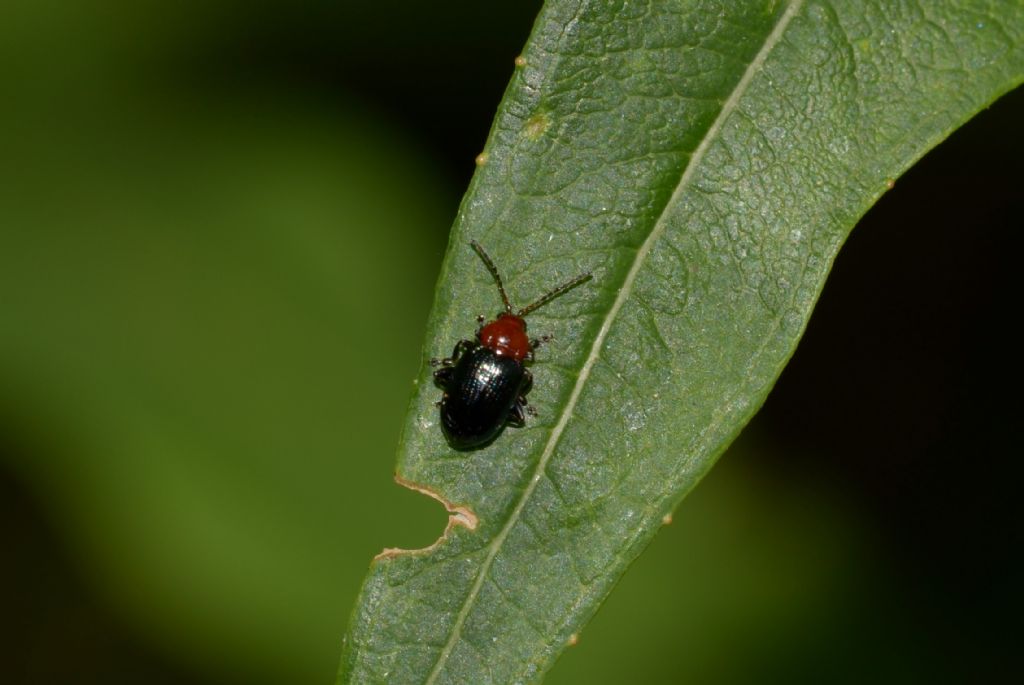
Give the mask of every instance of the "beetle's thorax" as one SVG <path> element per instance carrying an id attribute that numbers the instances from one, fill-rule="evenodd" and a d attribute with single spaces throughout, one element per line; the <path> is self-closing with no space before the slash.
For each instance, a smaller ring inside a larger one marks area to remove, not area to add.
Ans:
<path id="1" fill-rule="evenodd" d="M 508 356 L 520 361 L 526 358 L 529 354 L 531 347 L 526 331 L 526 321 L 521 317 L 507 313 L 503 313 L 480 329 L 478 337 L 480 343 L 500 356 Z"/>

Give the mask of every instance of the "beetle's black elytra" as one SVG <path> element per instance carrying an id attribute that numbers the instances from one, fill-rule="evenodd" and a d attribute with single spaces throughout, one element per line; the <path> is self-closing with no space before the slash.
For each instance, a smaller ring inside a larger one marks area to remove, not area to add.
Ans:
<path id="1" fill-rule="evenodd" d="M 527 335 L 524 316 L 591 278 L 591 273 L 587 272 L 553 289 L 525 308 L 514 311 L 493 261 L 475 240 L 471 244 L 496 282 L 505 310 L 493 320 L 479 327 L 475 340 L 461 340 L 456 345 L 450 358 L 431 360 L 432 365 L 441 367 L 433 373 L 435 382 L 443 391 L 440 407 L 442 429 L 450 445 L 456 449 L 471 449 L 484 446 L 493 441 L 506 425 L 523 426 L 527 415 L 533 413 L 526 398 L 532 384 L 532 375 L 524 364 L 532 362 L 534 349 L 551 338 L 530 339 Z"/>

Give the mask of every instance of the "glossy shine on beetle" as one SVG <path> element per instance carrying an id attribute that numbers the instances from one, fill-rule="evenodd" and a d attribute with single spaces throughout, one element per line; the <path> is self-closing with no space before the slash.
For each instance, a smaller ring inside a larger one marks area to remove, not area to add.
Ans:
<path id="1" fill-rule="evenodd" d="M 471 240 L 471 245 L 483 261 L 496 283 L 504 304 L 504 311 L 486 325 L 484 316 L 477 317 L 480 324 L 475 340 L 462 340 L 457 343 L 450 358 L 431 360 L 432 365 L 441 367 L 434 373 L 435 382 L 444 392 L 439 404 L 443 431 L 451 446 L 463 450 L 484 446 L 493 440 L 507 424 L 519 426 L 525 425 L 525 414 L 534 414 L 525 398 L 532 384 L 532 375 L 524 364 L 533 361 L 533 351 L 539 345 L 550 340 L 550 335 L 531 340 L 527 335 L 524 316 L 592 277 L 590 273 L 584 273 L 550 291 L 528 306 L 515 313 L 506 293 L 500 276 L 491 259 L 477 242 Z"/>

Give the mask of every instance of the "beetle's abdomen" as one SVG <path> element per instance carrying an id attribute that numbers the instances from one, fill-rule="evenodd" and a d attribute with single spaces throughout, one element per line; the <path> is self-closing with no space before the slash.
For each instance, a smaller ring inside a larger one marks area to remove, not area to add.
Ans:
<path id="1" fill-rule="evenodd" d="M 503 428 L 515 403 L 520 395 L 525 375 L 522 363 L 508 356 L 500 356 L 490 349 L 480 346 L 463 355 L 454 367 L 450 381 L 447 385 L 441 407 L 442 426 L 449 441 L 455 448 L 466 449 L 482 445 L 493 439 Z"/>

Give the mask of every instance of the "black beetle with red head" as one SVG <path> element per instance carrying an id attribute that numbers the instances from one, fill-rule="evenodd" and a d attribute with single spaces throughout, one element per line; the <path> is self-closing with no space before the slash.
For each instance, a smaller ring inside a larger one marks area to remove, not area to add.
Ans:
<path id="1" fill-rule="evenodd" d="M 451 447 L 462 450 L 482 447 L 493 441 L 506 425 L 521 426 L 525 424 L 526 414 L 534 414 L 526 398 L 532 384 L 532 374 L 524 364 L 533 361 L 534 351 L 541 343 L 550 341 L 550 335 L 532 339 L 528 337 L 524 316 L 593 277 L 588 271 L 553 289 L 525 308 L 514 310 L 505 291 L 501 278 L 492 260 L 475 240 L 470 243 L 483 261 L 496 283 L 505 308 L 494 320 L 485 323 L 484 317 L 477 317 L 480 324 L 475 340 L 460 340 L 449 358 L 431 360 L 431 364 L 440 367 L 434 373 L 435 383 L 444 391 L 439 404 L 443 431 Z"/>

